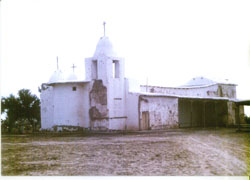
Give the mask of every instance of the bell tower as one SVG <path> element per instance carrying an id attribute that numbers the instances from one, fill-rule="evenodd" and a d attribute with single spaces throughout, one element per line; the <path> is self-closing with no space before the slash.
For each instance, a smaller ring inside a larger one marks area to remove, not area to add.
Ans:
<path id="1" fill-rule="evenodd" d="M 89 94 L 90 100 L 90 108 L 89 112 L 90 116 L 91 128 L 96 129 L 119 129 L 124 130 L 125 128 L 126 115 L 125 114 L 125 91 L 124 62 L 124 58 L 118 57 L 113 48 L 113 46 L 109 39 L 105 34 L 105 21 L 104 24 L 104 36 L 100 38 L 95 51 L 93 57 L 85 59 L 85 67 L 86 79 L 91 81 L 91 89 Z"/>

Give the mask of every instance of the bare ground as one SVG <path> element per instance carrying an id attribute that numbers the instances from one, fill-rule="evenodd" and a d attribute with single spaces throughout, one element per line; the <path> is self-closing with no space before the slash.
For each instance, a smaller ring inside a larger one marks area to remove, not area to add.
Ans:
<path id="1" fill-rule="evenodd" d="M 182 129 L 154 132 L 153 131 L 121 134 L 116 133 L 110 134 L 93 134 L 87 136 L 83 134 L 59 135 L 38 135 L 34 136 L 26 135 L 2 135 L 2 175 L 95 175 L 235 175 L 250 175 L 250 134 L 245 132 L 235 132 L 235 129 L 200 130 Z"/>

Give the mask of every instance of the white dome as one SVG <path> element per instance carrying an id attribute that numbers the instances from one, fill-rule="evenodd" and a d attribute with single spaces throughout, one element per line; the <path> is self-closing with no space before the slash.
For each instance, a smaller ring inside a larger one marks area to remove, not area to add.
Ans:
<path id="1" fill-rule="evenodd" d="M 77 80 L 78 79 L 75 73 L 72 72 L 67 78 L 67 80 Z"/>
<path id="2" fill-rule="evenodd" d="M 104 36 L 105 37 L 101 37 L 96 47 L 95 54 L 94 52 L 94 57 L 100 56 L 101 55 L 105 55 L 109 57 L 116 57 L 116 53 L 114 52 L 112 44 L 109 39 L 108 37 Z"/>
<path id="3" fill-rule="evenodd" d="M 208 85 L 216 83 L 215 81 L 202 77 L 196 77 L 194 78 L 189 81 L 188 82 L 188 83 L 183 86 L 199 86 Z"/>
<path id="4" fill-rule="evenodd" d="M 49 84 L 50 83 L 56 82 L 64 80 L 63 74 L 61 70 L 56 70 L 52 75 L 49 80 Z"/>

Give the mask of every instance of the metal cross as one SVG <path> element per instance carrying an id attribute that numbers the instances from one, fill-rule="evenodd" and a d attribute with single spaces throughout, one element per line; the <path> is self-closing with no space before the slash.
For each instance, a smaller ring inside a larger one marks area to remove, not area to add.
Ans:
<path id="1" fill-rule="evenodd" d="M 71 67 L 73 70 L 74 73 L 74 69 L 78 66 L 75 66 L 74 63 L 72 67 Z"/>
<path id="2" fill-rule="evenodd" d="M 59 69 L 58 60 L 58 55 L 57 58 L 57 71 Z"/>
<path id="3" fill-rule="evenodd" d="M 105 35 L 105 28 L 106 22 L 104 20 L 103 24 L 104 28 L 104 37 Z"/>

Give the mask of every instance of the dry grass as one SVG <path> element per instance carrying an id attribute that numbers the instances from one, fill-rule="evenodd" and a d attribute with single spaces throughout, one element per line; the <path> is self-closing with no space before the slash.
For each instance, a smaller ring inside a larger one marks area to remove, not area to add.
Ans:
<path id="1" fill-rule="evenodd" d="M 176 130 L 146 133 L 118 134 L 97 134 L 86 136 L 75 134 L 65 136 L 45 136 L 41 135 L 31 136 L 2 136 L 2 175 L 250 175 L 250 154 L 249 150 L 250 144 L 250 137 L 249 133 L 236 133 L 234 129 L 204 130 L 184 130 L 178 129 Z"/>

